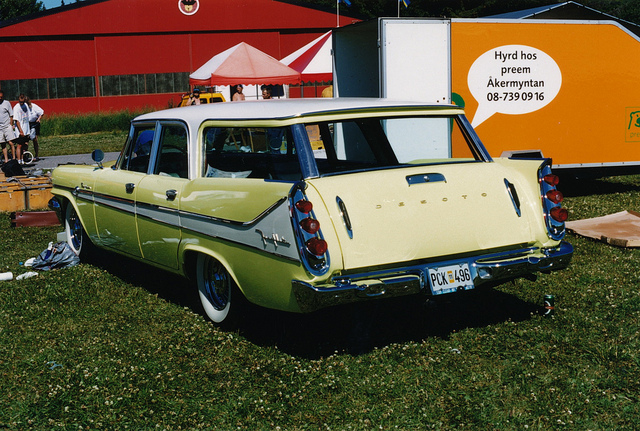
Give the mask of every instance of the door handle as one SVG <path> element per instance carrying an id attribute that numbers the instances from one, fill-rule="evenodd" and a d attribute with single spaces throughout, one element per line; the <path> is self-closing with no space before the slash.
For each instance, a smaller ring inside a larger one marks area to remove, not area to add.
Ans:
<path id="1" fill-rule="evenodd" d="M 177 191 L 174 189 L 170 189 L 166 191 L 166 194 L 167 200 L 171 201 L 175 200 L 175 199 L 177 195 Z"/>
<path id="2" fill-rule="evenodd" d="M 128 183 L 125 185 L 126 191 L 129 194 L 133 193 L 135 186 L 135 184 L 133 183 Z"/>
<path id="3" fill-rule="evenodd" d="M 436 182 L 447 182 L 445 176 L 439 173 L 426 173 L 424 174 L 420 174 L 407 176 L 406 179 L 409 186 L 417 184 L 420 184 Z"/>

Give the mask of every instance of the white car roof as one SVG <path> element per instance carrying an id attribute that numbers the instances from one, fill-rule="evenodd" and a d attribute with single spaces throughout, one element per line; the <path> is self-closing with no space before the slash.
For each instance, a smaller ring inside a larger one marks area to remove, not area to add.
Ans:
<path id="1" fill-rule="evenodd" d="M 462 109 L 453 105 L 444 104 L 440 105 L 427 104 L 423 102 L 370 98 L 308 98 L 306 99 L 278 99 L 235 102 L 223 102 L 194 106 L 181 107 L 153 112 L 136 117 L 133 121 L 144 121 L 160 119 L 167 119 L 182 120 L 188 123 L 200 122 L 206 119 L 227 120 L 247 120 L 280 119 L 304 116 L 310 114 L 317 114 L 326 112 L 362 110 L 385 108 L 389 109 L 408 108 L 424 109 L 430 111 L 451 110 L 453 109 L 462 113 Z"/>

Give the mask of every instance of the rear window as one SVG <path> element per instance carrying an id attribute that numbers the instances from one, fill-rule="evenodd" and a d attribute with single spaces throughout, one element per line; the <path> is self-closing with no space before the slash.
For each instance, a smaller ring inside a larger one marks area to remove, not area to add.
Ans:
<path id="1" fill-rule="evenodd" d="M 258 127 L 208 127 L 203 130 L 203 138 L 205 153 L 205 161 L 202 176 L 206 178 L 247 178 L 292 181 L 303 179 L 290 127 L 274 127 L 270 128 Z"/>
<path id="2" fill-rule="evenodd" d="M 467 138 L 456 117 L 404 117 L 402 118 L 370 118 L 342 121 L 307 124 L 306 128 L 320 174 L 327 174 L 348 171 L 410 165 L 472 162 L 480 160 L 475 147 Z"/>

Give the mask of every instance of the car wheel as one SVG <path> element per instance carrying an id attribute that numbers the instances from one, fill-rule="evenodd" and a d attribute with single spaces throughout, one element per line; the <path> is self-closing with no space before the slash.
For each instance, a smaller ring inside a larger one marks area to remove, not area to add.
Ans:
<path id="1" fill-rule="evenodd" d="M 199 254 L 197 259 L 196 272 L 197 270 L 196 279 L 200 300 L 205 313 L 208 318 L 215 323 L 221 326 L 233 326 L 237 324 L 240 307 L 243 298 L 233 279 L 227 270 L 219 261 L 212 257 L 204 254 Z"/>
<path id="2" fill-rule="evenodd" d="M 78 256 L 86 256 L 90 247 L 90 242 L 87 238 L 80 220 L 73 205 L 69 202 L 66 207 L 65 216 L 65 226 L 66 242 Z"/>

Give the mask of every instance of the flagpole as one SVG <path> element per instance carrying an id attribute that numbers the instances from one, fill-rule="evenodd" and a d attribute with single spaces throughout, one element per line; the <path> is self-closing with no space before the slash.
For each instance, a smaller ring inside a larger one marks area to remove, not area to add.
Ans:
<path id="1" fill-rule="evenodd" d="M 400 15 L 400 4 L 401 0 L 397 0 L 397 16 L 399 19 Z"/>
<path id="2" fill-rule="evenodd" d="M 341 1 L 346 2 L 344 3 L 348 6 L 351 6 L 351 4 L 350 0 L 336 0 L 336 6 L 337 20 L 336 27 L 339 27 L 339 5 Z"/>

